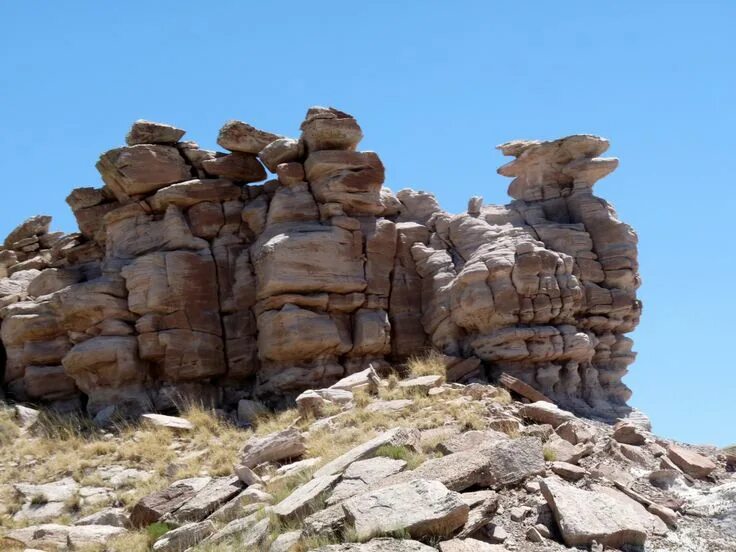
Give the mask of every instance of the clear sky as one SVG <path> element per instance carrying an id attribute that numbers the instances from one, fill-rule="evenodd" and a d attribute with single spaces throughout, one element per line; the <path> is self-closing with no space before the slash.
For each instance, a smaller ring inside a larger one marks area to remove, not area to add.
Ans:
<path id="1" fill-rule="evenodd" d="M 729 1 L 574 2 L 406 1 L 138 1 L 117 2 L 40 0 L 0 2 L 0 150 L 4 158 L 0 188 L 0 238 L 26 217 L 39 212 L 54 215 L 54 229 L 72 231 L 76 226 L 64 199 L 73 187 L 100 185 L 94 165 L 99 153 L 121 144 L 132 121 L 142 118 L 171 123 L 188 130 L 187 137 L 214 149 L 218 129 L 227 119 L 238 118 L 270 131 L 294 136 L 309 105 L 332 105 L 355 115 L 366 133 L 361 148 L 378 151 L 387 168 L 387 185 L 396 191 L 406 186 L 434 192 L 448 211 L 464 211 L 468 197 L 482 194 L 488 203 L 505 203 L 508 181 L 494 172 L 506 160 L 492 147 L 515 138 L 549 139 L 576 133 L 595 133 L 611 139 L 610 154 L 621 158 L 620 169 L 595 187 L 639 233 L 644 314 L 634 338 L 639 357 L 625 381 L 634 391 L 632 403 L 651 416 L 656 433 L 685 441 L 725 445 L 735 442 L 736 365 L 733 358 L 736 258 L 730 244 L 736 199 L 736 66 L 736 3 Z"/>

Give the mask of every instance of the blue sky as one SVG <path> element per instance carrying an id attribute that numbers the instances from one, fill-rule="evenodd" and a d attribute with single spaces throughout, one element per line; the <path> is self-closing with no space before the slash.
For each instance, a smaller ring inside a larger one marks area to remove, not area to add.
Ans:
<path id="1" fill-rule="evenodd" d="M 735 260 L 730 244 L 735 200 L 736 54 L 736 2 L 587 2 L 395 1 L 347 2 L 139 1 L 117 2 L 3 1 L 3 31 L 0 35 L 0 150 L 4 156 L 0 201 L 0 238 L 26 217 L 40 212 L 54 215 L 56 229 L 72 231 L 76 225 L 63 199 L 73 187 L 100 185 L 94 164 L 100 152 L 121 144 L 132 121 L 139 118 L 168 122 L 188 130 L 187 138 L 214 149 L 218 127 L 235 117 L 274 132 L 295 136 L 309 105 L 332 105 L 356 115 L 366 135 L 361 147 L 379 152 L 387 168 L 387 185 L 395 190 L 410 187 L 434 192 L 448 211 L 461 211 L 471 195 L 482 195 L 488 203 L 506 203 L 507 180 L 494 172 L 505 160 L 492 147 L 513 138 L 555 138 L 574 133 L 596 133 L 611 139 L 610 154 L 621 158 L 620 169 L 595 187 L 639 233 L 644 315 L 634 338 L 639 357 L 625 381 L 635 391 L 631 403 L 649 413 L 657 433 L 680 440 L 725 445 L 736 441 L 732 420 L 736 383 L 736 367 L 732 356 Z"/>

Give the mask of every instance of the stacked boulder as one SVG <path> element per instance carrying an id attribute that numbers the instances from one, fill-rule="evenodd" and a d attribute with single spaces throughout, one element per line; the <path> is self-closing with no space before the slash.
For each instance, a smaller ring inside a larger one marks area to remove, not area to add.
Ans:
<path id="1" fill-rule="evenodd" d="M 423 281 L 422 323 L 434 346 L 446 353 L 462 356 L 475 355 L 485 362 L 494 376 L 506 372 L 537 388 L 557 403 L 581 413 L 615 416 L 623 412 L 631 391 L 620 381 L 634 359 L 631 340 L 623 335 L 636 327 L 642 307 L 635 294 L 639 284 L 636 235 L 629 226 L 619 221 L 611 206 L 593 195 L 592 184 L 617 168 L 618 159 L 597 157 L 608 149 L 608 141 L 595 136 L 579 135 L 548 142 L 516 141 L 498 146 L 503 153 L 517 158 L 499 169 L 500 174 L 514 178 L 508 190 L 514 201 L 509 205 L 479 207 L 478 197 L 471 199 L 467 214 L 450 215 L 436 209 L 425 224 L 431 232 L 429 245 L 413 244 L 411 251 Z M 423 221 L 426 216 L 422 208 L 415 218 Z"/>
<path id="2" fill-rule="evenodd" d="M 499 170 L 512 178 L 510 206 L 483 206 L 481 197 L 472 198 L 466 215 L 445 214 L 431 194 L 404 189 L 396 195 L 383 186 L 385 170 L 377 154 L 357 150 L 363 132 L 354 117 L 333 108 L 309 108 L 299 139 L 281 137 L 236 120 L 226 123 L 217 140 L 229 153 L 212 152 L 183 140 L 184 130 L 143 120 L 134 123 L 124 146 L 104 153 L 97 164 L 104 187 L 75 189 L 68 198 L 81 232 L 65 236 L 48 234 L 49 217 L 33 218 L 11 233 L 0 256 L 0 295 L 5 387 L 15 399 L 47 400 L 65 408 L 81 402 L 91 414 L 169 409 L 189 400 L 227 406 L 254 396 L 272 403 L 285 403 L 306 389 L 327 387 L 344 376 L 398 362 L 434 346 L 453 364 L 468 356 L 492 378 L 505 371 L 575 411 L 614 417 L 624 412 L 628 391 L 620 381 L 633 359 L 630 340 L 623 336 L 638 323 L 636 236 L 592 190 L 593 183 L 616 167 L 616 160 L 597 157 L 609 146 L 606 140 L 591 136 L 574 136 L 552 142 L 512 142 L 499 148 L 517 159 Z"/>

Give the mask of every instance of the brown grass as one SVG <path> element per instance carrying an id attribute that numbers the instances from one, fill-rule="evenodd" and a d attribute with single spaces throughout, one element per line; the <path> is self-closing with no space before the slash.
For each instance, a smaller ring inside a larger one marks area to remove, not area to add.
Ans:
<path id="1" fill-rule="evenodd" d="M 433 349 L 421 355 L 410 357 L 407 362 L 407 368 L 411 377 L 416 377 L 428 375 L 437 375 L 446 376 L 446 370 L 445 362 L 440 354 Z"/>

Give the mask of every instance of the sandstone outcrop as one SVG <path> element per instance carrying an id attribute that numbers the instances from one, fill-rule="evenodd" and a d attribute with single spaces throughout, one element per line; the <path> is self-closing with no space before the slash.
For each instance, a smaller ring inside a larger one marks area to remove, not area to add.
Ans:
<path id="1" fill-rule="evenodd" d="M 467 213 L 445 213 L 431 194 L 406 189 L 395 194 L 383 186 L 387 171 L 376 153 L 357 149 L 364 133 L 353 116 L 332 108 L 310 108 L 298 139 L 279 136 L 236 120 L 226 123 L 217 140 L 229 153 L 208 151 L 183 138 L 184 130 L 148 121 L 136 121 L 123 146 L 104 153 L 97 164 L 104 186 L 73 190 L 67 200 L 78 221 L 78 234 L 49 233 L 50 216 L 30 218 L 7 236 L 0 251 L 0 317 L 2 321 L 2 377 L 7 394 L 14 399 L 49 403 L 59 410 L 85 409 L 92 415 L 132 415 L 154 409 L 166 411 L 190 400 L 233 408 L 240 399 L 259 399 L 273 406 L 290 402 L 303 390 L 325 388 L 349 375 L 399 362 L 432 346 L 453 361 L 453 378 L 513 376 L 570 411 L 612 419 L 625 415 L 630 392 L 621 381 L 634 357 L 627 333 L 636 327 L 642 307 L 635 295 L 639 282 L 635 234 L 593 190 L 594 183 L 617 167 L 617 159 L 599 157 L 609 146 L 604 138 L 580 134 L 549 142 L 515 141 L 498 146 L 503 154 L 515 158 L 498 172 L 513 179 L 508 192 L 514 200 L 506 206 L 484 205 L 481 197 L 471 198 Z"/>

